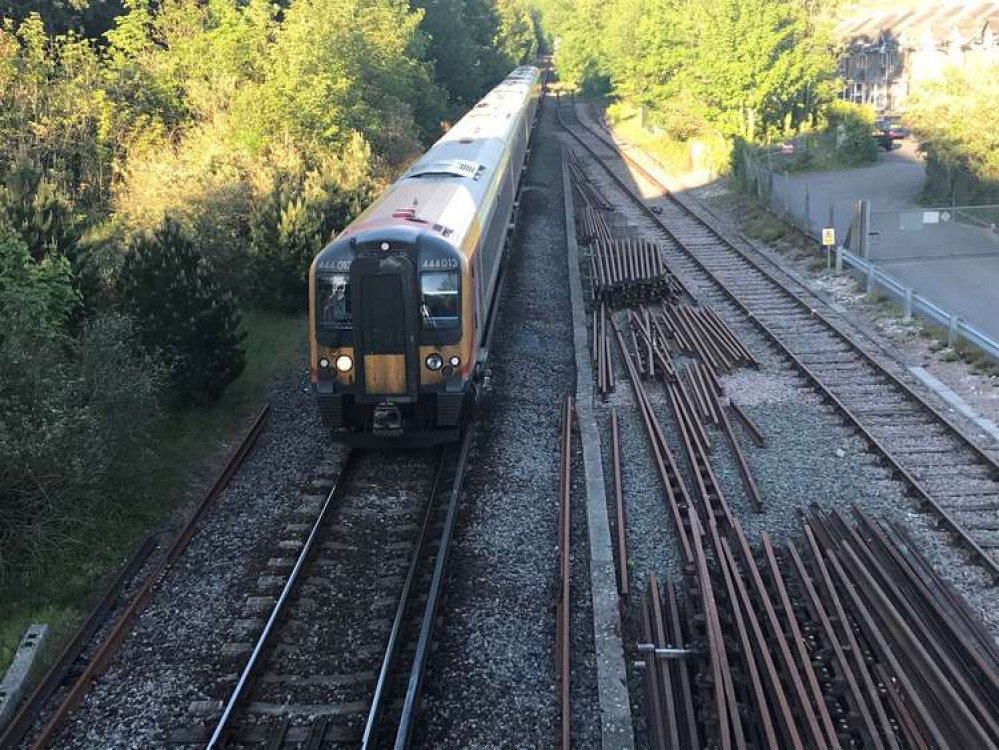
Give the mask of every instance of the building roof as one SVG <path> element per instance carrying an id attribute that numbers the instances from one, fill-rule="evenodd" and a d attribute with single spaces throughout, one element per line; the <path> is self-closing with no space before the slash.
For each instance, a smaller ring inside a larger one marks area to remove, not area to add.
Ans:
<path id="1" fill-rule="evenodd" d="M 987 29 L 991 28 L 994 34 L 999 30 L 999 0 L 974 0 L 934 2 L 910 2 L 908 7 L 899 8 L 900 3 L 884 7 L 856 7 L 841 19 L 836 28 L 837 36 L 848 43 L 878 43 L 883 35 L 890 38 L 895 38 L 908 45 L 918 44 L 929 37 L 937 43 L 956 42 L 965 46 L 981 42 Z"/>

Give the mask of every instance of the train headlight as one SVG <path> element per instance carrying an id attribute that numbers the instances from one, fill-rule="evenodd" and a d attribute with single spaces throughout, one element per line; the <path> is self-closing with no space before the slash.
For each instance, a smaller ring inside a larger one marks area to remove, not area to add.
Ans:
<path id="1" fill-rule="evenodd" d="M 444 361 L 441 355 L 436 353 L 434 353 L 427 356 L 425 364 L 428 369 L 432 371 L 438 371 L 443 367 Z"/>
<path id="2" fill-rule="evenodd" d="M 331 363 L 329 359 L 325 357 L 319 359 L 319 366 L 323 369 L 330 369 Z"/>
<path id="3" fill-rule="evenodd" d="M 460 357 L 456 356 L 451 356 L 448 361 L 449 365 L 454 368 L 458 368 L 461 363 Z"/>
<path id="4" fill-rule="evenodd" d="M 342 373 L 347 373 L 353 368 L 353 360 L 349 355 L 343 354 L 336 358 L 335 364 L 338 371 Z"/>

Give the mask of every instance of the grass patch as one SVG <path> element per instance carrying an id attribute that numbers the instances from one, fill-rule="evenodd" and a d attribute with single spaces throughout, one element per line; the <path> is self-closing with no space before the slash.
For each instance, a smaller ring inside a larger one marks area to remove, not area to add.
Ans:
<path id="1" fill-rule="evenodd" d="M 903 314 L 901 306 L 895 302 L 893 298 L 881 291 L 876 290 L 865 295 L 866 302 L 874 308 L 872 316 L 875 320 L 882 320 L 898 318 L 902 318 Z"/>
<path id="2" fill-rule="evenodd" d="M 786 224 L 778 218 L 767 212 L 763 212 L 748 219 L 745 224 L 745 231 L 750 236 L 765 243 L 770 244 L 785 238 L 789 230 Z"/>
<path id="3" fill-rule="evenodd" d="M 30 580 L 13 582 L 0 589 L 0 600 L 4 605 L 0 614 L 0 672 L 7 667 L 26 627 L 33 622 L 47 622 L 50 626 L 49 642 L 39 666 L 49 663 L 100 596 L 109 581 L 135 548 L 141 536 L 159 526 L 180 504 L 193 471 L 210 459 L 245 423 L 249 415 L 265 400 L 269 383 L 277 376 L 295 366 L 302 352 L 306 334 L 305 316 L 284 316 L 255 310 L 244 313 L 243 328 L 246 332 L 247 363 L 243 373 L 211 407 L 171 414 L 156 452 L 162 459 L 139 493 L 133 488 L 122 488 L 123 494 L 137 493 L 131 505 L 123 504 L 119 497 L 100 510 L 107 518 L 93 538 L 80 538 L 71 549 L 50 558 L 49 565 Z"/>

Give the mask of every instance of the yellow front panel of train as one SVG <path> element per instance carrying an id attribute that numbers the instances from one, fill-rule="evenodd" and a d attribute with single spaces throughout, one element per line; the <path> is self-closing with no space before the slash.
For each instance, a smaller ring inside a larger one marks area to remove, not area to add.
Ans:
<path id="1" fill-rule="evenodd" d="M 384 355 L 364 355 L 365 390 L 368 394 L 389 395 L 401 395 L 406 393 L 406 359 L 404 354 L 388 354 Z"/>

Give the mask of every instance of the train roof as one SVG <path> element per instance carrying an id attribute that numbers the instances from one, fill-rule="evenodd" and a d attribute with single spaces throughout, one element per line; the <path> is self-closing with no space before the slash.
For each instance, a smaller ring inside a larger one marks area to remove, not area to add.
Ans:
<path id="1" fill-rule="evenodd" d="M 362 232 L 371 224 L 398 221 L 422 223 L 458 246 L 462 242 L 499 169 L 505 165 L 504 155 L 515 128 L 540 79 L 540 70 L 532 66 L 523 66 L 515 69 L 483 98 L 419 159 L 362 216 L 343 232 L 342 236 L 349 236 Z"/>

